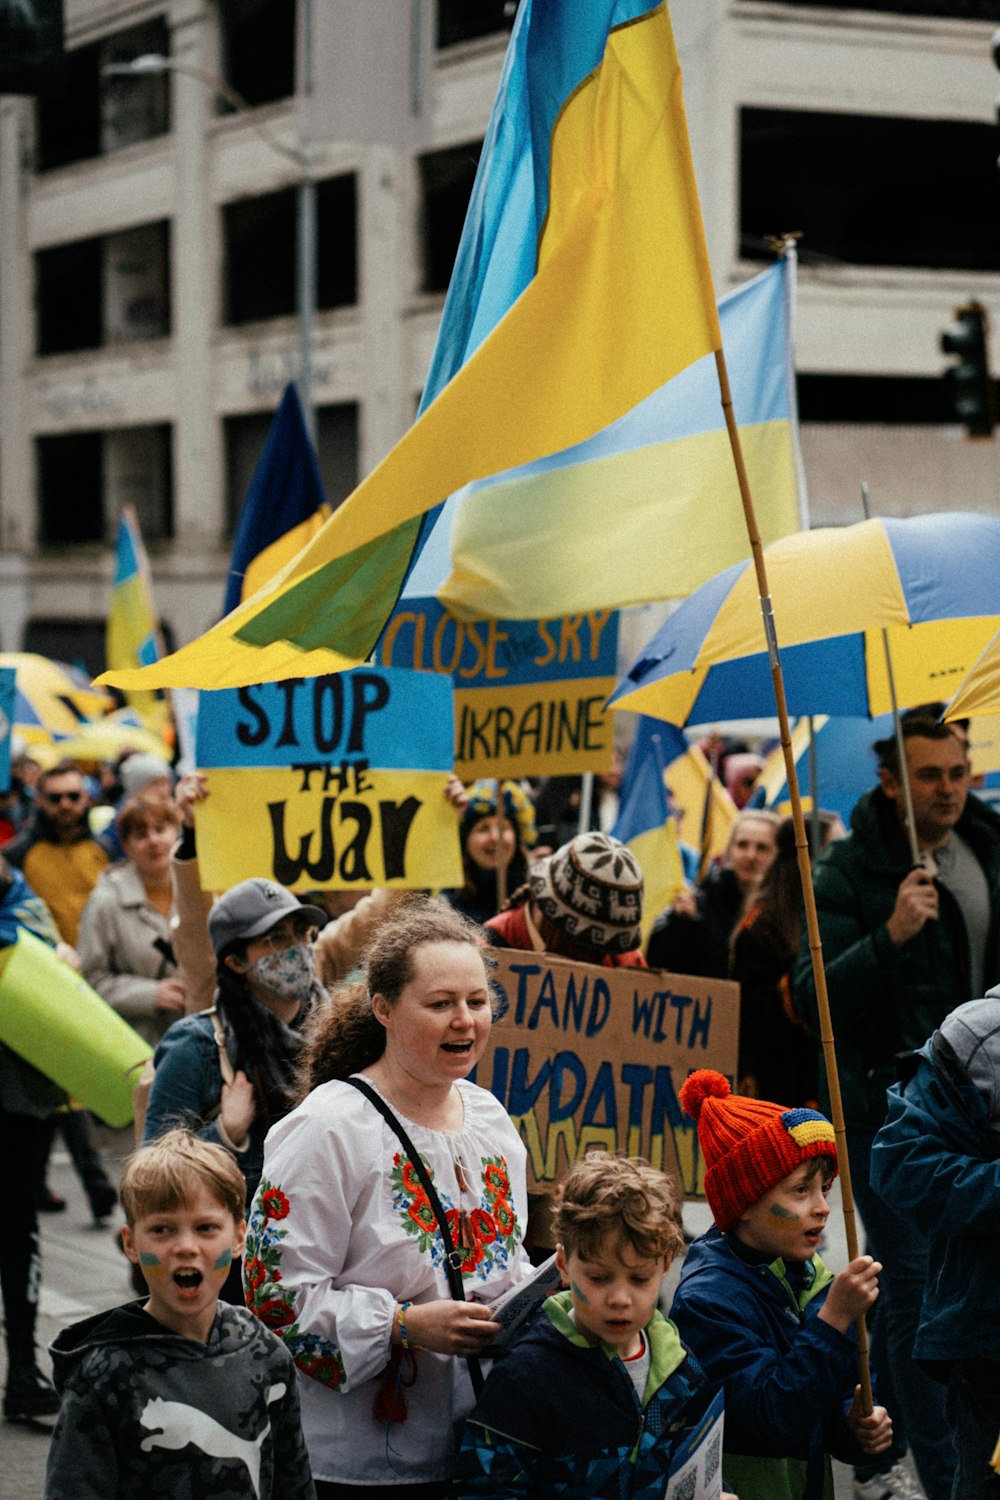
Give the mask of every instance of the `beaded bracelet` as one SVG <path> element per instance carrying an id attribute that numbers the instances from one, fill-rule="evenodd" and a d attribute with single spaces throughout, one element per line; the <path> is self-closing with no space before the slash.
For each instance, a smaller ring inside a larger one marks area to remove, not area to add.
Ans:
<path id="1" fill-rule="evenodd" d="M 405 1316 L 412 1304 L 412 1300 L 408 1300 L 398 1305 L 396 1314 L 398 1322 L 400 1337 L 400 1342 L 403 1349 L 408 1351 L 413 1347 L 408 1336 L 405 1321 Z"/>

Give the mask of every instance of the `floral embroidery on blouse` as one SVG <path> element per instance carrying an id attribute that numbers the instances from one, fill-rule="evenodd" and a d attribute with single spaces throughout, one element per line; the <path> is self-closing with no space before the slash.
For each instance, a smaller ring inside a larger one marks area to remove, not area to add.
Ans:
<path id="1" fill-rule="evenodd" d="M 476 1207 L 468 1211 L 442 1191 L 429 1164 L 422 1158 L 429 1177 L 438 1191 L 453 1243 L 464 1252 L 460 1267 L 463 1276 L 486 1280 L 493 1272 L 505 1269 L 523 1234 L 512 1202 L 508 1168 L 505 1156 L 481 1157 L 481 1189 Z M 438 1232 L 434 1212 L 411 1160 L 396 1151 L 391 1172 L 392 1200 L 406 1232 L 416 1238 L 421 1252 L 429 1254 L 434 1265 L 443 1265 L 445 1244 Z"/>
<path id="2" fill-rule="evenodd" d="M 291 1202 L 279 1186 L 262 1179 L 247 1229 L 244 1265 L 244 1285 L 247 1305 L 266 1326 L 279 1336 L 288 1348 L 297 1367 L 306 1374 L 332 1390 L 339 1390 L 345 1382 L 344 1364 L 338 1346 L 313 1333 L 302 1331 L 297 1321 L 295 1292 L 283 1284 L 280 1269 L 280 1243 L 288 1234 L 288 1229 L 277 1227 L 291 1212 Z"/>

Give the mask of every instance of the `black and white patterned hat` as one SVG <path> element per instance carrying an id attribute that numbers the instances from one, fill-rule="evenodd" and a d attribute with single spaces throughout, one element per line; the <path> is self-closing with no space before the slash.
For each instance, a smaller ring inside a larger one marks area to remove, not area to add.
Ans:
<path id="1" fill-rule="evenodd" d="M 622 953 L 638 947 L 641 937 L 643 882 L 642 869 L 628 847 L 609 835 L 595 831 L 576 836 L 548 858 L 532 866 L 529 875 L 532 898 L 547 918 L 575 942 L 611 953 Z"/>

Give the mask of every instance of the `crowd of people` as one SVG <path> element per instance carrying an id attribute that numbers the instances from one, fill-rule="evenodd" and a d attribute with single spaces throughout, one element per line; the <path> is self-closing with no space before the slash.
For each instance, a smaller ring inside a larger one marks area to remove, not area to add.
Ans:
<path id="1" fill-rule="evenodd" d="M 902 739 L 877 743 L 877 783 L 856 804 L 849 829 L 821 814 L 814 882 L 841 1075 L 851 1175 L 867 1249 L 835 1274 L 820 1255 L 838 1157 L 818 1039 L 820 1023 L 791 823 L 754 803 L 761 758 L 740 750 L 720 772 L 735 804 L 728 844 L 717 862 L 689 851 L 692 879 L 642 944 L 644 872 L 598 805 L 587 828 L 572 832 L 573 789 L 563 783 L 449 782 L 462 854 L 463 885 L 443 892 L 292 893 L 264 876 L 205 893 L 198 874 L 197 809 L 210 792 L 204 777 L 134 754 L 99 785 L 69 761 L 36 775 L 27 756 L 16 762 L 0 858 L 0 946 L 27 930 L 53 947 L 156 1049 L 139 1112 L 138 1141 L 117 1189 L 98 1153 L 88 1115 L 14 1053 L 0 1046 L 0 1130 L 28 1177 L 28 1207 L 0 1241 L 7 1366 L 5 1418 L 57 1418 L 49 1455 L 46 1500 L 113 1495 L 347 1497 L 659 1497 L 688 1448 L 742 1500 L 829 1500 L 832 1457 L 853 1466 L 857 1500 L 972 1500 L 1000 1492 L 991 1461 L 1000 1433 L 1000 1362 L 992 1259 L 1000 1245 L 1000 818 L 971 793 L 967 743 L 929 707 L 903 716 Z M 549 953 L 582 964 L 649 967 L 738 983 L 741 1015 L 735 1078 L 695 1071 L 679 1092 L 699 1145 L 713 1229 L 687 1245 L 676 1185 L 642 1161 L 597 1152 L 570 1167 L 552 1198 L 527 1194 L 525 1145 L 499 1101 L 469 1079 L 489 1039 L 494 1007 L 493 946 Z M 55 1389 L 37 1352 L 38 1212 L 60 1210 L 45 1165 L 58 1127 L 100 1224 L 120 1197 L 137 1301 L 62 1331 L 52 1349 Z M 546 1274 L 561 1284 L 504 1345 L 504 1299 Z M 856 1324 L 869 1318 L 875 1398 L 859 1382 Z M 660 1308 L 665 1272 L 684 1257 L 673 1306 Z M 719 1394 L 725 1409 L 721 1455 L 711 1450 Z"/>

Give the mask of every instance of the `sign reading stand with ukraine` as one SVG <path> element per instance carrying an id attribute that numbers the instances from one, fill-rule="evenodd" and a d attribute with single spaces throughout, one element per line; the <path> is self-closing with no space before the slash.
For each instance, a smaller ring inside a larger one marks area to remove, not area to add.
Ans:
<path id="1" fill-rule="evenodd" d="M 361 668 L 311 679 L 297 678 L 229 691 L 202 692 L 199 701 L 197 763 L 207 776 L 209 796 L 197 811 L 199 862 L 204 889 L 222 890 L 246 878 L 265 875 L 292 889 L 353 889 L 374 887 L 447 887 L 462 883 L 457 815 L 443 793 L 452 767 L 453 715 L 451 682 L 434 674 Z"/>

